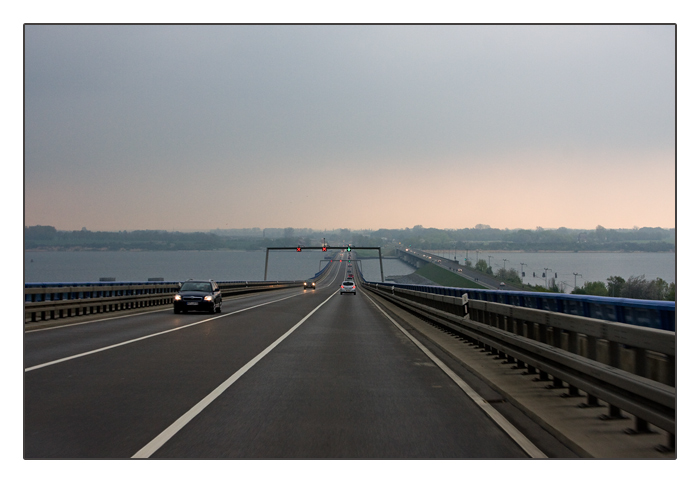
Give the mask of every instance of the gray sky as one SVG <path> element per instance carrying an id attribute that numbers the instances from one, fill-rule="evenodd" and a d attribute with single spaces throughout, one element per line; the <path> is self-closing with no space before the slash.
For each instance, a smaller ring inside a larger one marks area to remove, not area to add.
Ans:
<path id="1" fill-rule="evenodd" d="M 675 226 L 675 26 L 474 26 L 103 26 L 27 26 L 24 30 L 25 174 L 25 225 L 45 224 L 68 230 L 201 229 L 255 227 L 341 228 L 470 227 L 480 223 L 500 228 Z"/>

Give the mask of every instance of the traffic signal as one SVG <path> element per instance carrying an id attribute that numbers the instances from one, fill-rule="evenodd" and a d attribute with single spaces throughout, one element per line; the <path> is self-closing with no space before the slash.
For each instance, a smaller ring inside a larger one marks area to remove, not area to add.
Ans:
<path id="1" fill-rule="evenodd" d="M 349 245 L 347 248 L 347 252 L 351 252 L 351 248 Z"/>
<path id="2" fill-rule="evenodd" d="M 323 246 L 322 249 L 322 251 L 326 252 L 327 251 L 327 247 L 325 246 Z"/>
<path id="3" fill-rule="evenodd" d="M 301 250 L 302 252 L 301 247 L 298 246 L 296 249 L 297 252 L 301 252 Z"/>

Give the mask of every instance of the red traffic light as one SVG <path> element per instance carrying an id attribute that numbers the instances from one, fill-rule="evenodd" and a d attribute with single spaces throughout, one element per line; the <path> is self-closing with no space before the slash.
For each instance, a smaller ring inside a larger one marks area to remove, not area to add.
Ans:
<path id="1" fill-rule="evenodd" d="M 301 247 L 297 247 L 296 250 L 297 252 L 301 252 Z"/>
<path id="2" fill-rule="evenodd" d="M 322 251 L 326 252 L 327 251 L 327 247 L 323 246 L 322 249 Z"/>

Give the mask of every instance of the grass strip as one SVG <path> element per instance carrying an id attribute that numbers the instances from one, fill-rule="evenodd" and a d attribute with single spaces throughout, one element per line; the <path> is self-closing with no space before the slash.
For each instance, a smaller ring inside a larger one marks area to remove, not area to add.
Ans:
<path id="1" fill-rule="evenodd" d="M 451 287 L 469 288 L 484 289 L 485 287 L 475 282 L 434 264 L 430 263 L 418 269 L 415 273 L 431 280 L 442 286 Z"/>

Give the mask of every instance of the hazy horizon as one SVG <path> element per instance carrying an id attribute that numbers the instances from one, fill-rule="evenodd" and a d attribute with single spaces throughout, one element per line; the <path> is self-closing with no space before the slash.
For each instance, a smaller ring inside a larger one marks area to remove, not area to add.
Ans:
<path id="1" fill-rule="evenodd" d="M 298 226 L 258 226 L 226 228 L 217 227 L 213 228 L 193 229 L 186 228 L 170 230 L 166 229 L 146 228 L 141 228 L 134 230 L 127 229 L 101 230 L 93 230 L 87 227 L 65 229 L 51 224 L 38 226 L 52 226 L 59 231 L 79 231 L 84 228 L 89 231 L 101 231 L 112 232 L 127 231 L 127 232 L 140 230 L 147 231 L 188 232 L 202 232 L 218 230 L 265 230 L 270 229 L 279 230 L 290 228 L 297 230 L 307 230 L 321 232 L 329 232 L 338 230 L 361 231 L 396 230 L 414 229 L 417 225 L 406 227 L 353 228 L 344 227 L 322 228 L 318 228 Z M 544 227 L 538 226 L 534 228 L 508 227 L 498 227 L 489 225 L 486 229 L 515 230 L 538 230 L 536 229 L 551 230 L 563 229 L 572 230 L 595 230 L 599 225 L 589 228 L 559 226 L 561 227 Z M 603 226 L 603 228 L 610 230 L 632 230 L 646 228 L 658 228 L 666 230 L 675 230 L 677 227 L 645 226 L 619 227 L 611 227 Z M 434 229 L 452 231 L 468 229 L 477 229 L 476 226 L 470 227 L 445 228 L 429 226 L 420 226 L 424 229 Z M 34 226 L 38 225 L 25 225 L 25 227 Z"/>

